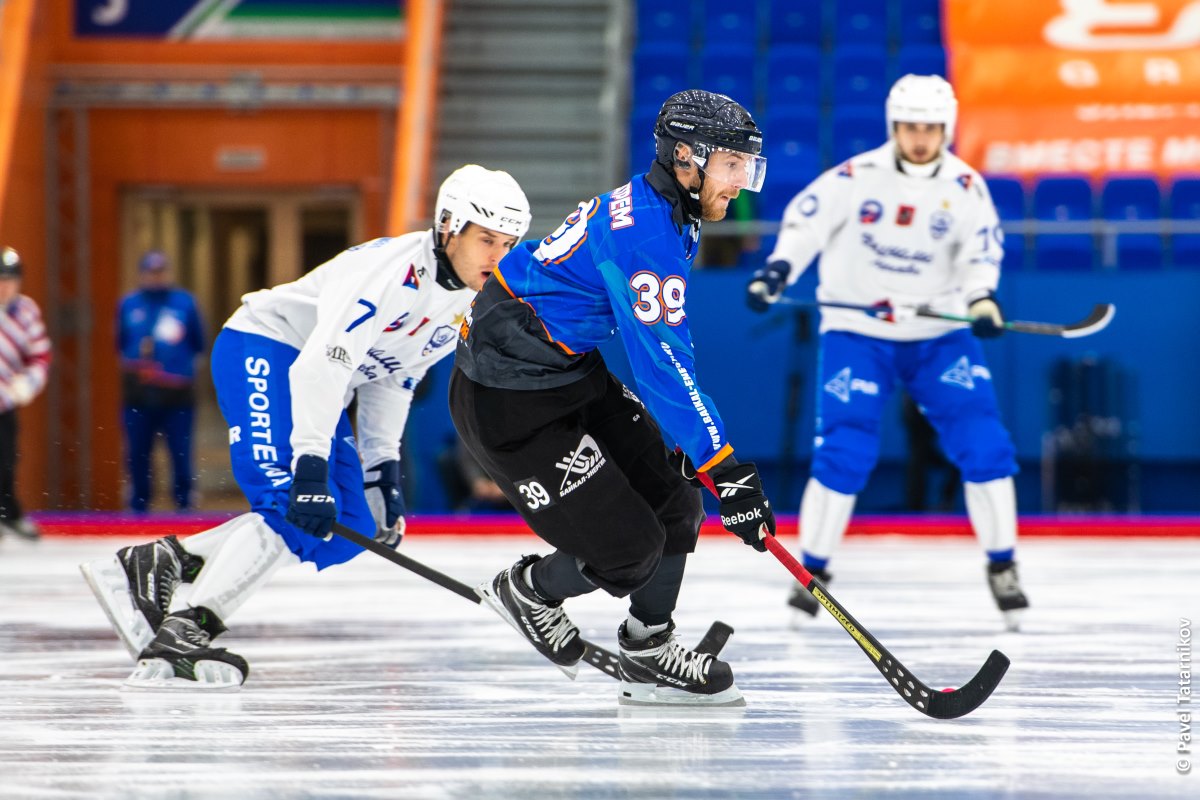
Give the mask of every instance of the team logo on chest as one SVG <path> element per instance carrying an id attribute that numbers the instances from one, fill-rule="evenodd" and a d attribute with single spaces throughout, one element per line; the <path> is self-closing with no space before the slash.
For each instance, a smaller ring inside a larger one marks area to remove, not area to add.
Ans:
<path id="1" fill-rule="evenodd" d="M 895 223 L 898 226 L 908 226 L 912 224 L 915 214 L 915 207 L 908 205 L 900 205 L 897 212 Z"/>
<path id="2" fill-rule="evenodd" d="M 449 343 L 455 339 L 457 328 L 451 325 L 441 325 L 436 328 L 431 337 L 421 351 L 422 356 L 427 356 L 437 349 Z"/>
<path id="3" fill-rule="evenodd" d="M 953 216 L 946 211 L 942 210 L 938 210 L 931 214 L 929 228 L 931 237 L 935 240 L 939 240 L 945 236 L 950 230 L 953 224 Z"/>
<path id="4" fill-rule="evenodd" d="M 585 434 L 576 449 L 556 464 L 556 468 L 564 470 L 565 474 L 559 489 L 559 496 L 563 497 L 576 489 L 593 476 L 607 461 L 599 449 L 595 440 L 589 435 Z"/>
<path id="5" fill-rule="evenodd" d="M 876 224 L 883 215 L 883 207 L 877 200 L 869 199 L 863 202 L 859 212 L 859 220 L 861 224 Z"/>

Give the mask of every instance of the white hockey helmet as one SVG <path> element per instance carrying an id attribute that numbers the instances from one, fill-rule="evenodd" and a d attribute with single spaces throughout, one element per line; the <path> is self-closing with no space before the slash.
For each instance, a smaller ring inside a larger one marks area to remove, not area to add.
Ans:
<path id="1" fill-rule="evenodd" d="M 896 123 L 901 122 L 932 123 L 943 123 L 945 132 L 944 148 L 953 143 L 957 114 L 957 102 L 952 86 L 941 76 L 907 74 L 899 79 L 890 90 L 886 102 L 886 119 L 889 138 L 893 137 Z"/>
<path id="2" fill-rule="evenodd" d="M 451 234 L 458 234 L 469 221 L 502 234 L 514 236 L 521 240 L 528 230 L 531 222 L 530 205 L 519 184 L 507 172 L 487 169 L 475 164 L 469 164 L 461 167 L 449 175 L 441 185 L 436 199 L 435 218 L 439 231 L 443 222 L 449 222 L 446 231 Z"/>

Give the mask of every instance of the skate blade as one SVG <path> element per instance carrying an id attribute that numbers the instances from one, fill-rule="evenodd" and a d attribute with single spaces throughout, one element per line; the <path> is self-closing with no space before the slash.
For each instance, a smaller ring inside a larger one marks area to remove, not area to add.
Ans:
<path id="1" fill-rule="evenodd" d="M 1005 628 L 1009 632 L 1019 632 L 1021 623 L 1026 609 L 1020 608 L 1001 612 L 1004 619 Z"/>
<path id="2" fill-rule="evenodd" d="M 618 703 L 624 706 L 693 708 L 706 707 L 743 707 L 747 704 L 735 684 L 720 692 L 710 695 L 693 693 L 670 687 L 622 681 L 618 693 Z"/>
<path id="3" fill-rule="evenodd" d="M 494 611 L 525 639 L 525 635 L 518 623 L 509 613 L 502 601 L 492 593 L 491 582 L 478 585 L 474 590 L 484 603 Z M 546 658 L 572 681 L 577 679 L 580 664 L 562 665 Z M 545 657 L 535 646 L 535 652 Z"/>
<path id="4" fill-rule="evenodd" d="M 80 565 L 80 570 L 115 632 L 132 657 L 136 659 L 154 637 L 154 632 L 141 612 L 135 607 L 124 570 L 115 555 L 108 559 L 101 559 Z"/>
<path id="5" fill-rule="evenodd" d="M 209 660 L 197 661 L 194 668 L 195 680 L 177 677 L 171 664 L 163 659 L 140 659 L 134 672 L 121 686 L 123 692 L 238 692 L 245 678 L 240 670 L 227 663 Z"/>

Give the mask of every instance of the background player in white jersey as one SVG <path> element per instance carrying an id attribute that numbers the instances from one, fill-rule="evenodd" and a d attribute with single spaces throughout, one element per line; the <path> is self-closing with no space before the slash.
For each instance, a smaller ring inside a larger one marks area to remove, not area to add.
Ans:
<path id="1" fill-rule="evenodd" d="M 818 301 L 870 305 L 887 298 L 896 309 L 922 306 L 975 319 L 970 329 L 939 320 L 913 317 L 885 321 L 856 310 L 822 307 L 816 429 L 812 473 L 799 510 L 803 564 L 822 581 L 830 581 L 827 565 L 848 524 L 854 504 L 878 458 L 881 416 L 896 382 L 902 382 L 937 431 L 944 451 L 963 474 L 967 511 L 976 534 L 987 553 L 989 585 L 1011 628 L 1028 602 L 1019 585 L 1014 557 L 1016 539 L 1015 448 L 1000 420 L 991 379 L 978 338 L 1002 334 L 1002 315 L 995 296 L 1003 253 L 1002 234 L 992 201 L 981 175 L 947 150 L 953 139 L 957 105 L 951 86 L 941 77 L 906 75 L 894 85 L 887 99 L 888 142 L 822 174 L 788 204 L 776 248 L 748 285 L 748 305 L 764 312 L 820 253 Z M 814 616 L 818 602 L 798 583 L 789 603 Z"/>
<path id="2" fill-rule="evenodd" d="M 458 329 L 474 296 L 501 259 L 527 231 L 531 220 L 528 201 L 515 180 L 506 173 L 468 164 L 447 177 L 438 194 L 434 229 L 354 246 L 296 281 L 246 295 L 217 338 L 211 360 L 218 401 L 229 428 L 232 470 L 252 510 L 218 527 L 182 541 L 170 536 L 82 566 L 85 577 L 138 666 L 125 685 L 134 689 L 238 688 L 249 672 L 244 658 L 211 645 L 229 616 L 283 564 L 312 561 L 318 570 L 354 558 L 362 549 L 330 533 L 334 520 L 395 548 L 403 535 L 405 510 L 400 490 L 399 448 L 414 389 L 432 364 L 454 352 Z M 172 596 L 181 582 L 192 584 L 186 608 L 171 610 Z M 346 407 L 357 398 L 357 445 Z"/>

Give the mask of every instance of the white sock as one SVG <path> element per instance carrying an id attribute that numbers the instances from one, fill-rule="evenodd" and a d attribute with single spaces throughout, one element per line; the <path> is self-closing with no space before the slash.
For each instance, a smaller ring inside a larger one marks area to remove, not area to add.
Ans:
<path id="1" fill-rule="evenodd" d="M 990 553 L 1015 549 L 1017 533 L 1017 517 L 1014 482 L 1011 476 L 981 483 L 964 482 L 965 501 L 970 521 L 976 535 L 984 550 Z"/>
<path id="2" fill-rule="evenodd" d="M 830 558 L 843 536 L 850 520 L 856 501 L 856 495 L 839 493 L 823 485 L 816 478 L 810 478 L 806 486 L 800 508 L 800 546 L 803 553 L 823 559 Z"/>
<path id="3" fill-rule="evenodd" d="M 627 616 L 626 625 L 626 632 L 629 638 L 636 640 L 643 640 L 667 629 L 670 623 L 651 625 L 646 625 L 631 614 Z"/>
<path id="4" fill-rule="evenodd" d="M 192 587 L 187 603 L 192 607 L 205 606 L 225 621 L 282 566 L 301 563 L 299 558 L 289 550 L 283 540 L 257 513 L 243 516 L 249 518 L 225 536 L 221 545 L 206 561 Z"/>
<path id="5" fill-rule="evenodd" d="M 206 560 L 214 554 L 232 531 L 254 520 L 261 520 L 261 516 L 256 513 L 250 512 L 233 518 L 214 528 L 195 534 L 177 539 L 186 552 L 200 557 Z"/>

